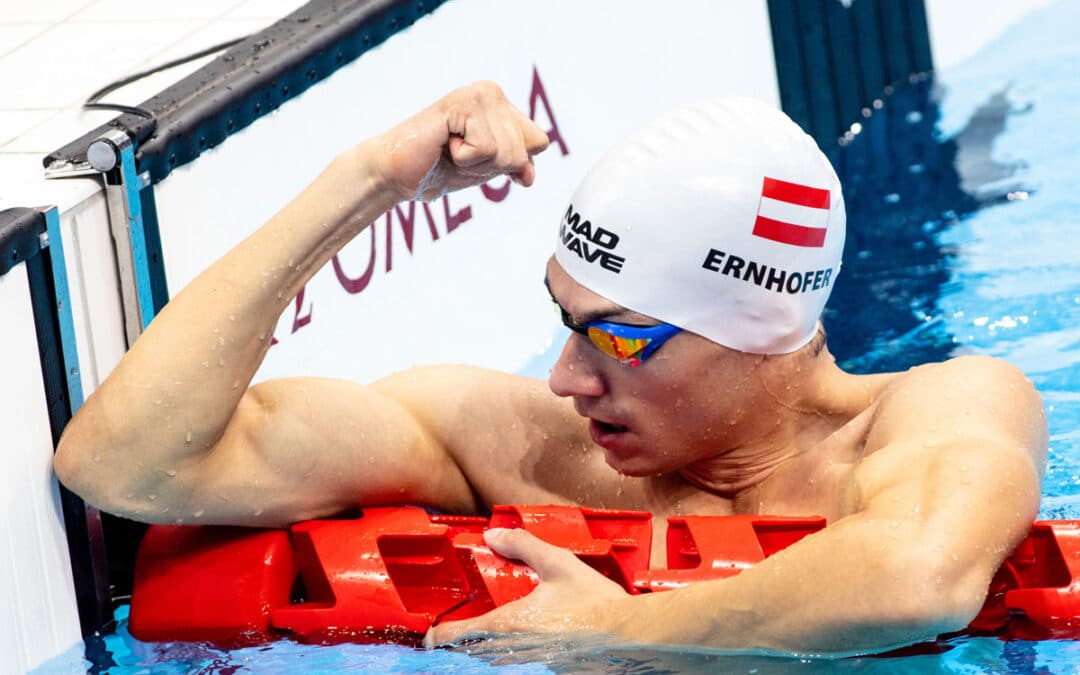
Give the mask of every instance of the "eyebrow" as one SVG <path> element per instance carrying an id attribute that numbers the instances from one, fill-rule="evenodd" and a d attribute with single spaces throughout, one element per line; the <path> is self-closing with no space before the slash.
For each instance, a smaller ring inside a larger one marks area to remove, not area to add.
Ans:
<path id="1" fill-rule="evenodd" d="M 599 308 L 588 311 L 579 316 L 575 316 L 563 307 L 555 297 L 545 277 L 545 286 L 553 303 L 557 305 L 561 311 L 570 316 L 572 321 L 579 325 L 584 325 L 596 320 L 607 319 L 620 314 L 629 312 L 631 310 L 617 306 L 613 308 Z"/>

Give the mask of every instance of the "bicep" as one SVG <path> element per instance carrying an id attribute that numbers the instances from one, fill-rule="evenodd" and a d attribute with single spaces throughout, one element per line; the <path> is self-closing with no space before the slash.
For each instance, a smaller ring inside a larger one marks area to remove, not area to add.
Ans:
<path id="1" fill-rule="evenodd" d="M 278 525 L 310 518 L 328 516 L 357 505 L 396 503 L 419 503 L 449 510 L 472 511 L 476 506 L 466 479 L 440 443 L 400 402 L 372 387 L 333 379 L 295 378 L 264 382 L 248 390 L 223 435 L 194 468 L 189 499 L 192 515 L 200 509 L 202 520 L 251 525 Z"/>
<path id="2" fill-rule="evenodd" d="M 953 569 L 949 576 L 970 573 L 986 578 L 978 583 L 985 591 L 985 583 L 1025 535 L 1038 512 L 1040 489 L 1037 469 L 1024 448 L 985 439 L 972 440 L 941 446 L 913 446 L 899 443 L 878 452 L 860 472 L 864 478 L 876 472 L 892 474 L 890 479 L 875 477 L 864 482 L 863 507 L 855 517 L 908 524 L 915 539 L 904 544 L 918 548 L 930 564 Z M 881 531 L 881 536 L 888 538 L 888 529 Z"/>
<path id="3" fill-rule="evenodd" d="M 993 358 L 969 357 L 911 372 L 881 403 L 866 444 L 866 456 L 856 473 L 861 505 L 852 518 L 883 521 L 890 524 L 874 531 L 883 546 L 895 544 L 914 549 L 939 579 L 948 579 L 948 587 L 968 600 L 984 597 L 991 576 L 1026 534 L 1038 512 L 1046 452 L 1046 428 L 1040 397 L 1017 369 Z M 902 542 L 890 541 L 897 531 L 905 533 Z"/>
<path id="4" fill-rule="evenodd" d="M 481 505 L 524 503 L 580 503 L 588 496 L 594 503 L 607 503 L 607 493 L 623 492 L 613 481 L 614 472 L 603 462 L 603 454 L 591 443 L 584 420 L 576 414 L 571 400 L 555 397 L 544 381 L 468 366 L 427 366 L 392 375 L 374 386 L 409 409 L 434 436 L 463 472 Z"/>

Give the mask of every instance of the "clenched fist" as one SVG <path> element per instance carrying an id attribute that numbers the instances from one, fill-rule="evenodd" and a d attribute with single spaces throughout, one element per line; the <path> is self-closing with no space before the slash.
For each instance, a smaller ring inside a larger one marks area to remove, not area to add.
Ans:
<path id="1" fill-rule="evenodd" d="M 547 135 L 508 101 L 499 86 L 490 82 L 478 83 L 455 90 L 434 104 L 373 140 L 368 149 L 373 167 L 386 183 L 402 199 L 434 199 L 448 192 L 483 183 L 498 175 L 506 175 L 526 186 L 531 185 L 535 175 L 532 157 L 548 147 Z"/>

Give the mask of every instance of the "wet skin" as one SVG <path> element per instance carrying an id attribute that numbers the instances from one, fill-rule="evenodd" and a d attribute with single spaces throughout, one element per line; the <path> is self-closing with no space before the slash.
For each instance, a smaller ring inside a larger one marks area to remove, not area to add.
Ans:
<path id="1" fill-rule="evenodd" d="M 342 154 L 288 206 L 174 297 L 66 428 L 54 464 L 59 478 L 94 506 L 146 522 L 282 526 L 364 505 L 411 502 L 462 513 L 483 513 L 496 503 L 573 504 L 647 510 L 657 515 L 755 513 L 827 516 L 829 527 L 731 579 L 650 596 L 628 597 L 574 558 L 517 530 L 491 536 L 490 545 L 537 568 L 543 582 L 533 594 L 469 622 L 439 625 L 429 637 L 432 644 L 482 632 L 583 630 L 646 643 L 815 651 L 879 649 L 963 627 L 982 605 L 991 575 L 1025 534 L 1037 511 L 1047 440 L 1041 401 L 1023 374 L 994 358 L 966 357 L 897 374 L 854 376 L 839 370 L 825 347 L 775 357 L 739 353 L 689 333 L 678 334 L 636 369 L 601 354 L 583 336 L 571 335 L 548 383 L 460 365 L 407 370 L 366 386 L 332 379 L 294 378 L 248 385 L 269 347 L 268 336 L 292 297 L 336 251 L 392 205 L 421 191 L 426 197 L 509 173 L 526 186 L 535 179 L 532 156 L 546 148 L 547 138 L 490 83 L 459 89 L 393 129 Z M 552 295 L 579 322 L 595 318 L 648 325 L 653 319 L 630 312 L 579 286 L 552 261 L 546 268 Z"/>

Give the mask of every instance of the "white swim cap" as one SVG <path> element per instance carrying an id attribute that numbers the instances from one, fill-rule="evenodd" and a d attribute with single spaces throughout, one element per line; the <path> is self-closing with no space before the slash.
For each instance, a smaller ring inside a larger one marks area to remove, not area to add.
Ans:
<path id="1" fill-rule="evenodd" d="M 840 185 L 833 168 L 812 139 L 779 110 L 748 98 L 718 99 L 668 113 L 613 148 L 591 169 L 564 212 L 556 254 L 557 261 L 576 282 L 624 307 L 691 331 L 729 348 L 757 354 L 788 354 L 809 342 L 839 272 L 845 236 L 845 213 Z"/>

